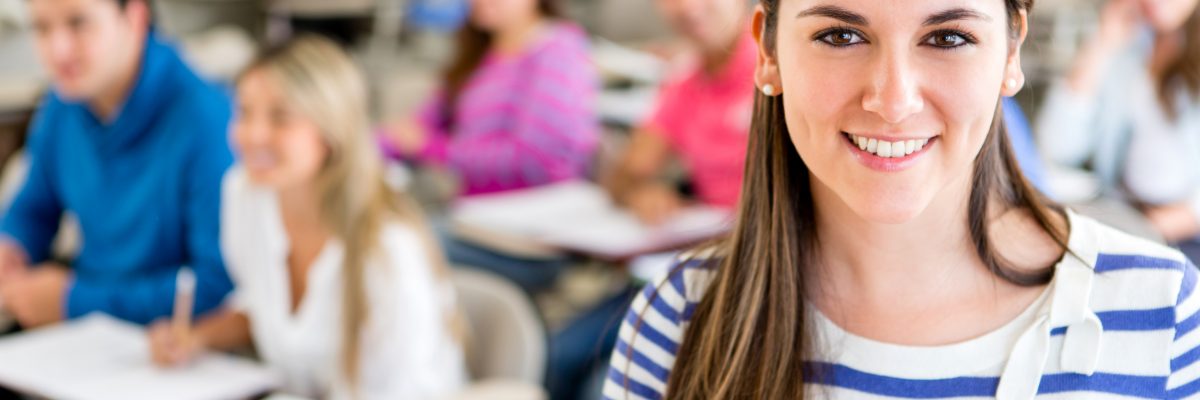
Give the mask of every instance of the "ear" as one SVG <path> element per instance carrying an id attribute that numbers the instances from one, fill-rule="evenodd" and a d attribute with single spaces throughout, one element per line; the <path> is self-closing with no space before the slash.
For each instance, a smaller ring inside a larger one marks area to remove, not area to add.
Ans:
<path id="1" fill-rule="evenodd" d="M 752 22 L 752 33 L 758 48 L 758 52 L 755 76 L 755 83 L 760 92 L 768 85 L 774 89 L 772 95 L 777 95 L 782 93 L 782 86 L 777 63 L 773 51 L 767 47 L 767 39 L 765 30 L 767 16 L 763 6 L 760 4 L 755 6 Z"/>
<path id="2" fill-rule="evenodd" d="M 1025 84 L 1025 76 L 1021 64 L 1021 48 L 1027 37 L 1028 31 L 1028 15 L 1026 11 L 1022 10 L 1013 22 L 1014 26 L 1014 37 L 1010 38 L 1009 54 L 1007 59 L 1001 93 L 1006 97 L 1011 97 L 1017 94 Z"/>
<path id="3" fill-rule="evenodd" d="M 130 0 L 125 5 L 122 13 L 126 20 L 134 27 L 141 28 L 146 31 L 148 31 L 153 18 L 151 8 L 149 4 L 149 0 Z"/>

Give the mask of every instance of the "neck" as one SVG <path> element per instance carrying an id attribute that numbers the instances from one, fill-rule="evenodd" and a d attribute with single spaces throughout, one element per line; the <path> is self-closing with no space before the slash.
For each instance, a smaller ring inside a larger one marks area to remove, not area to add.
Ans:
<path id="1" fill-rule="evenodd" d="M 817 212 L 817 234 L 820 239 L 816 276 L 822 292 L 812 292 L 819 298 L 840 298 L 839 303 L 846 303 L 844 296 L 851 295 L 861 300 L 849 304 L 884 304 L 902 299 L 917 301 L 935 301 L 944 298 L 933 292 L 948 290 L 952 281 L 957 285 L 984 283 L 983 274 L 989 274 L 975 253 L 967 224 L 970 177 L 965 176 L 942 193 L 918 216 L 910 221 L 898 224 L 886 224 L 862 218 L 827 187 L 814 177 L 812 181 L 814 202 Z"/>
<path id="2" fill-rule="evenodd" d="M 122 107 L 135 87 L 141 72 L 141 62 L 146 49 L 145 38 L 135 40 L 135 45 L 128 47 L 129 51 L 123 55 L 121 72 L 96 96 L 88 103 L 90 109 L 102 122 L 109 123 L 115 120 Z"/>
<path id="3" fill-rule="evenodd" d="M 737 28 L 735 34 L 725 38 L 714 46 L 702 48 L 701 59 L 702 65 L 706 73 L 713 75 L 718 73 L 724 69 L 733 59 L 733 55 L 737 52 L 744 33 L 741 28 Z M 740 23 L 744 19 L 739 19 L 739 23 L 732 25 L 738 27 L 745 25 Z"/>
<path id="4" fill-rule="evenodd" d="M 1175 64 L 1183 55 L 1187 39 L 1185 33 L 1182 31 L 1171 33 L 1158 33 L 1155 38 L 1153 53 L 1150 62 L 1150 69 L 1155 77 L 1161 77 L 1171 65 Z"/>
<path id="5" fill-rule="evenodd" d="M 978 255 L 969 228 L 969 198 L 972 190 L 971 174 L 963 174 L 932 201 L 925 211 L 910 221 L 898 224 L 885 224 L 861 218 L 828 188 L 813 177 L 813 194 L 817 217 L 817 229 L 820 245 L 814 282 L 820 286 L 812 289 L 818 302 L 832 301 L 837 303 L 882 308 L 935 309 L 954 302 L 987 294 L 999 295 L 1021 289 L 991 272 Z M 1033 272 L 1051 266 L 1063 257 L 1064 250 L 1037 222 L 1028 209 L 989 207 L 985 217 L 992 251 L 1011 268 L 1018 268 L 1022 272 Z M 1067 233 L 1067 221 L 1057 214 L 1051 214 L 1049 224 Z"/>
<path id="6" fill-rule="evenodd" d="M 296 228 L 305 230 L 315 228 L 322 229 L 320 202 L 318 192 L 312 184 L 307 183 L 280 189 L 277 192 L 281 216 L 288 229 Z"/>
<path id="7" fill-rule="evenodd" d="M 537 36 L 546 20 L 536 12 L 520 21 L 514 21 L 505 28 L 495 32 L 492 44 L 492 48 L 501 54 L 514 54 L 519 53 L 525 49 Z"/>

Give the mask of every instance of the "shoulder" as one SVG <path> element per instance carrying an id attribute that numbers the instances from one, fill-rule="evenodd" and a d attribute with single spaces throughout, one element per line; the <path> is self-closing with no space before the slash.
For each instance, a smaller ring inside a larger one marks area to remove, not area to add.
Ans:
<path id="1" fill-rule="evenodd" d="M 1183 253 L 1176 249 L 1139 237 L 1126 233 L 1087 217 L 1073 216 L 1071 220 L 1073 230 L 1079 230 L 1078 235 L 1072 234 L 1071 250 L 1086 260 L 1093 260 L 1094 273 L 1099 277 L 1118 276 L 1122 274 L 1141 274 L 1160 275 L 1169 281 L 1178 281 L 1188 268 L 1194 268 Z"/>
<path id="2" fill-rule="evenodd" d="M 539 66 L 563 68 L 565 66 L 591 65 L 590 42 L 584 30 L 574 23 L 565 21 L 555 21 L 550 23 L 546 30 L 544 38 L 527 53 L 530 60 L 535 64 Z"/>
<path id="3" fill-rule="evenodd" d="M 622 323 L 612 357 L 604 394 L 605 398 L 629 398 L 633 395 L 642 398 L 660 398 L 665 389 L 681 343 L 695 307 L 703 298 L 716 276 L 716 266 L 720 260 L 709 254 L 683 255 L 666 275 L 648 284 L 634 300 Z"/>
<path id="4" fill-rule="evenodd" d="M 38 103 L 37 108 L 33 115 L 29 130 L 28 140 L 31 147 L 35 151 L 44 146 L 43 143 L 55 141 L 54 137 L 62 134 L 71 128 L 69 114 L 78 107 L 70 104 L 58 97 L 54 92 L 50 90 Z"/>
<path id="5" fill-rule="evenodd" d="M 434 257 L 431 239 L 425 236 L 418 227 L 411 223 L 389 216 L 388 221 L 384 223 L 378 237 L 379 262 L 381 268 L 376 268 L 370 273 L 377 274 L 378 282 L 393 285 L 392 290 L 399 289 L 405 297 L 435 290 L 431 288 L 438 285 L 435 272 L 437 258 Z"/>
<path id="6" fill-rule="evenodd" d="M 168 98 L 160 99 L 164 103 L 162 123 L 171 124 L 172 130 L 181 131 L 198 141 L 202 148 L 211 148 L 215 144 L 226 147 L 226 132 L 233 113 L 233 103 L 227 88 L 208 81 L 200 76 L 183 58 L 175 46 L 156 36 L 150 43 L 147 52 L 147 57 L 153 57 L 158 70 L 159 78 L 169 89 L 162 92 Z"/>
<path id="7" fill-rule="evenodd" d="M 548 30 L 548 38 L 543 45 L 543 47 L 554 46 L 561 46 L 578 51 L 586 51 L 590 46 L 589 39 L 585 30 L 576 23 L 568 21 L 555 21 L 550 23 Z"/>
<path id="8" fill-rule="evenodd" d="M 175 122 L 180 129 L 204 135 L 197 137 L 206 141 L 225 143 L 225 134 L 232 115 L 232 101 L 230 97 L 223 89 L 202 80 L 196 76 L 184 65 L 179 66 L 185 70 L 176 75 L 178 79 L 184 80 L 178 84 L 180 89 L 170 101 L 165 112 L 171 122 Z"/>
<path id="9" fill-rule="evenodd" d="M 1130 310 L 1160 310 L 1163 318 L 1152 328 L 1165 329 L 1174 326 L 1174 318 L 1170 318 L 1190 295 L 1196 280 L 1196 267 L 1179 251 L 1157 243 L 1125 233 L 1086 217 L 1073 216 L 1071 220 L 1073 233 L 1070 246 L 1073 253 L 1092 265 L 1093 273 L 1091 302 L 1094 310 L 1102 316 L 1106 313 L 1113 315 Z"/>

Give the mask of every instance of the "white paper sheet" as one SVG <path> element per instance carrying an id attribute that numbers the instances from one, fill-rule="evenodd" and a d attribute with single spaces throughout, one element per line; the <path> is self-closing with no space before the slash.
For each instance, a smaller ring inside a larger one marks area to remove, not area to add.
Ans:
<path id="1" fill-rule="evenodd" d="M 265 393 L 277 387 L 279 379 L 268 370 L 250 361 L 223 354 L 209 354 L 202 356 L 189 366 L 167 369 L 156 367 L 151 361 L 145 333 L 140 327 L 97 313 L 62 325 L 30 331 L 0 339 L 0 385 L 34 396 L 66 400 L 138 400 L 147 399 L 208 400 L 247 398 Z"/>
<path id="2" fill-rule="evenodd" d="M 610 257 L 624 257 L 662 250 L 667 247 L 705 239 L 725 232 L 730 226 L 730 213 L 722 209 L 700 206 L 685 209 L 659 226 L 646 226 L 630 213 L 614 205 L 603 189 L 591 183 L 577 181 L 556 184 L 534 189 L 468 198 L 457 203 L 452 213 L 452 220 L 456 223 L 595 255 Z"/>

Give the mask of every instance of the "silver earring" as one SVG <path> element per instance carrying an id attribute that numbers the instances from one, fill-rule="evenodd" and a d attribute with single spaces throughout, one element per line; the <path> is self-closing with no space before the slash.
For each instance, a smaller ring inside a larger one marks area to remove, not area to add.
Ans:
<path id="1" fill-rule="evenodd" d="M 771 84 L 764 84 L 761 89 L 764 95 L 769 96 L 774 96 L 775 94 L 775 89 L 773 85 Z"/>

